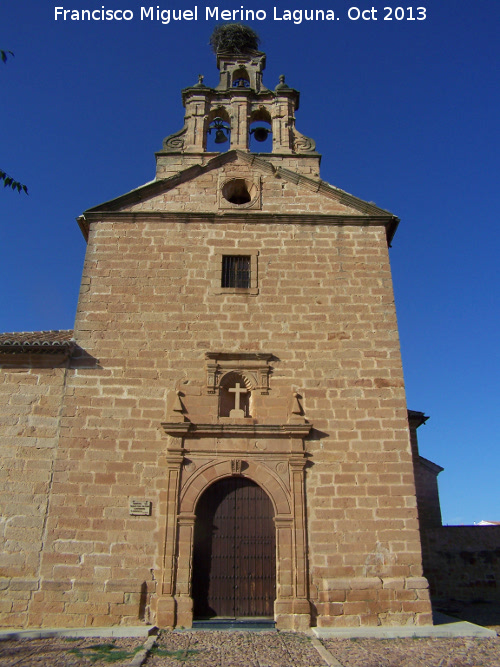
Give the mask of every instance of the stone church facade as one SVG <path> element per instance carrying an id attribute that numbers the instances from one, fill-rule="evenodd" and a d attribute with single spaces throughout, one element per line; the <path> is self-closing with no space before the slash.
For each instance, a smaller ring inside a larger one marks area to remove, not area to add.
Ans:
<path id="1" fill-rule="evenodd" d="M 414 469 L 388 250 L 399 220 L 394 215 L 322 181 L 314 142 L 294 127 L 300 94 L 281 79 L 274 91 L 263 86 L 264 53 L 253 51 L 245 54 L 217 53 L 220 83 L 212 89 L 200 81 L 182 92 L 186 112 L 184 128 L 166 139 L 156 157 L 156 180 L 86 212 L 78 220 L 88 244 L 74 331 L 3 335 L 0 339 L 2 425 L 1 623 L 10 626 L 75 627 L 153 623 L 161 627 L 189 627 L 198 616 L 273 616 L 278 628 L 302 630 L 314 625 L 325 627 L 432 623 L 427 581 L 423 576 Z M 255 152 L 255 142 L 272 141 L 269 152 Z M 212 139 L 230 148 L 223 154 L 209 148 Z"/>

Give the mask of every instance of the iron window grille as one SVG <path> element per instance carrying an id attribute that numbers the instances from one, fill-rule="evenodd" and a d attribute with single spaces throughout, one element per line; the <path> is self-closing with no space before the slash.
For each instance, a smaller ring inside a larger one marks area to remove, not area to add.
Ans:
<path id="1" fill-rule="evenodd" d="M 221 288 L 250 288 L 251 284 L 251 257 L 243 255 L 224 255 L 222 258 L 222 275 Z"/>

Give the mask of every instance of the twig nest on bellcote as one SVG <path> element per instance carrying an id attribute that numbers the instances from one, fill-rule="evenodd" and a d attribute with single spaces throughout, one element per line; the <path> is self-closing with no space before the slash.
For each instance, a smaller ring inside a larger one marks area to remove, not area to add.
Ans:
<path id="1" fill-rule="evenodd" d="M 213 50 L 216 54 L 220 52 L 225 52 L 237 54 L 242 54 L 258 50 L 260 39 L 256 32 L 249 27 L 241 24 L 225 24 L 215 28 L 210 38 L 209 42 Z"/>

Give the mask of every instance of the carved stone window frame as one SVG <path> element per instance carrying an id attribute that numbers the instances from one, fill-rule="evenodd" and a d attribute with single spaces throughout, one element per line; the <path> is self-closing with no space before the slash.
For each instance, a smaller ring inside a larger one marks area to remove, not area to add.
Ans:
<path id="1" fill-rule="evenodd" d="M 219 249 L 214 253 L 212 261 L 213 263 L 211 272 L 212 284 L 211 294 L 242 294 L 255 296 L 259 293 L 258 284 L 258 261 L 259 251 L 233 247 L 226 249 Z M 221 287 L 222 276 L 223 256 L 246 256 L 250 257 L 250 287 L 241 288 L 233 287 Z"/>
<path id="2" fill-rule="evenodd" d="M 225 211 L 234 210 L 262 210 L 262 182 L 260 176 L 248 175 L 237 173 L 233 175 L 220 175 L 218 181 L 218 188 L 217 192 L 218 198 L 218 208 Z M 241 204 L 232 203 L 226 199 L 223 193 L 225 186 L 236 180 L 245 182 L 247 188 L 251 198 L 247 203 Z"/>
<path id="3" fill-rule="evenodd" d="M 273 354 L 257 353 L 230 353 L 208 352 L 205 354 L 206 362 L 206 386 L 208 394 L 216 394 L 219 390 L 221 378 L 231 372 L 235 372 L 247 379 L 249 385 L 254 391 L 258 391 L 264 395 L 269 394 L 269 380 L 271 372 L 271 368 L 270 363 L 273 358 Z"/>

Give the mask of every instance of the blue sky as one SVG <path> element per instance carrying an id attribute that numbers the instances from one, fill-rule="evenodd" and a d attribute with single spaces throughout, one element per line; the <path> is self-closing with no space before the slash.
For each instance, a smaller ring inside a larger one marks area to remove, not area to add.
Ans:
<path id="1" fill-rule="evenodd" d="M 273 89 L 283 72 L 289 85 L 302 92 L 296 128 L 315 139 L 322 156 L 322 179 L 401 217 L 391 256 L 409 407 L 432 416 L 419 430 L 421 454 L 446 468 L 439 478 L 444 523 L 500 520 L 498 423 L 499 354 L 498 216 L 495 207 L 499 178 L 499 38 L 500 2 L 496 0 L 420 0 L 409 14 L 409 3 L 336 1 L 331 4 L 251 1 L 242 7 L 267 12 L 266 20 L 248 22 L 262 37 L 261 49 L 268 54 L 264 83 Z M 219 79 L 208 41 L 216 21 L 205 19 L 205 6 L 239 10 L 243 3 L 198 4 L 179 0 L 171 4 L 141 4 L 135 0 L 79 0 L 73 4 L 18 0 L 0 6 L 0 48 L 16 53 L 0 70 L 0 167 L 29 187 L 29 196 L 0 191 L 0 332 L 72 328 L 86 243 L 74 219 L 83 211 L 153 179 L 155 154 L 164 138 L 184 125 L 180 89 L 196 82 L 200 72 L 209 86 Z M 75 9 L 130 9 L 135 15 L 133 21 L 54 21 L 54 6 Z M 191 10 L 198 6 L 198 20 L 163 23 L 140 19 L 140 6 Z M 285 9 L 334 9 L 336 21 L 277 21 L 272 7 L 282 17 Z M 349 20 L 349 7 L 376 8 L 376 20 Z M 404 7 L 404 20 L 384 20 L 384 7 Z M 421 5 L 426 7 L 426 20 L 407 20 Z"/>

